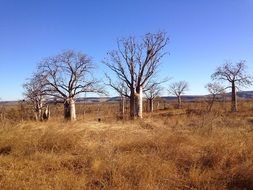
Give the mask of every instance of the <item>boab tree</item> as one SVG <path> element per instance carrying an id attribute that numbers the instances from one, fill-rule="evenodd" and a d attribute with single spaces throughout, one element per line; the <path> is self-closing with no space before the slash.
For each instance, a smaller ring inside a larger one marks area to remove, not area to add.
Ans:
<path id="1" fill-rule="evenodd" d="M 147 99 L 148 103 L 148 109 L 149 107 L 148 111 L 150 112 L 153 112 L 154 108 L 154 99 L 159 96 L 163 89 L 162 88 L 160 84 L 161 83 L 153 82 L 152 82 L 150 86 L 149 85 L 144 93 Z"/>
<path id="2" fill-rule="evenodd" d="M 141 41 L 137 41 L 134 37 L 125 38 L 118 40 L 117 44 L 118 46 L 117 50 L 112 51 L 108 53 L 108 58 L 104 62 L 107 67 L 113 71 L 116 76 L 116 81 L 122 81 L 128 89 L 128 93 L 123 94 L 130 99 L 130 117 L 133 118 L 138 117 L 142 118 L 142 97 L 143 89 L 145 90 L 147 84 L 155 74 L 161 61 L 161 59 L 165 54 L 163 50 L 169 40 L 164 32 L 159 32 L 154 34 L 149 33 L 145 35 Z M 120 93 L 118 82 L 113 82 L 111 77 L 107 74 L 107 78 L 111 87 Z"/>
<path id="3" fill-rule="evenodd" d="M 211 76 L 213 80 L 227 81 L 230 85 L 226 88 L 231 88 L 231 111 L 233 112 L 237 112 L 237 89 L 240 87 L 246 87 L 252 85 L 252 76 L 248 75 L 246 71 L 246 61 L 241 61 L 235 64 L 234 64 L 230 62 L 226 62 L 223 66 L 218 67 L 215 72 Z"/>
<path id="4" fill-rule="evenodd" d="M 25 90 L 24 94 L 27 101 L 31 103 L 32 103 L 35 117 L 36 121 L 42 121 L 44 118 L 44 114 L 46 114 L 47 119 L 48 117 L 48 108 L 46 104 L 46 97 L 44 89 L 44 86 L 42 78 L 38 75 L 36 75 L 34 74 L 31 78 L 27 79 L 27 81 L 23 86 Z M 43 113 L 43 108 L 45 109 L 44 111 Z"/>
<path id="5" fill-rule="evenodd" d="M 209 103 L 208 112 L 210 112 L 211 111 L 216 98 L 218 97 L 216 96 L 224 95 L 225 93 L 225 88 L 219 83 L 215 82 L 213 83 L 208 83 L 205 87 L 208 91 L 210 95 L 209 94 L 210 99 L 209 97 Z"/>
<path id="6" fill-rule="evenodd" d="M 170 85 L 168 90 L 170 94 L 175 95 L 177 98 L 178 103 L 177 107 L 180 108 L 182 107 L 182 102 L 181 95 L 182 95 L 187 91 L 189 90 L 189 84 L 185 81 L 178 81 L 180 82 L 175 82 Z"/>
<path id="7" fill-rule="evenodd" d="M 93 69 L 93 65 L 90 57 L 86 55 L 81 53 L 77 53 L 71 50 L 69 50 L 55 56 L 47 58 L 40 62 L 38 68 L 38 74 L 42 79 L 43 77 L 45 92 L 47 95 L 52 96 L 63 101 L 64 105 L 64 118 L 70 120 L 76 120 L 75 100 L 81 93 L 85 93 L 89 92 L 96 93 L 103 93 L 103 89 L 99 86 L 97 80 L 94 79 L 91 74 L 91 70 Z"/>

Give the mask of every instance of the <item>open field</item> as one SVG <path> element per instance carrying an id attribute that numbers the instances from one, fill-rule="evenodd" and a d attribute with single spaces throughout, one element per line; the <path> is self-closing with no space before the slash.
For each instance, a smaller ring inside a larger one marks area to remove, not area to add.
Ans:
<path id="1" fill-rule="evenodd" d="M 143 120 L 130 121 L 117 119 L 117 104 L 102 105 L 98 111 L 97 106 L 90 104 L 84 109 L 80 104 L 78 108 L 79 120 L 73 123 L 63 122 L 60 116 L 56 117 L 57 111 L 49 122 L 34 122 L 26 118 L 24 112 L 20 115 L 21 106 L 5 108 L 5 121 L 1 121 L 0 134 L 0 189 L 116 189 L 148 189 L 152 190 L 169 189 L 253 189 L 253 102 L 247 102 L 240 102 L 239 107 L 240 112 L 235 114 L 229 113 L 229 104 L 216 104 L 212 112 L 205 113 L 205 103 L 188 103 L 184 105 L 184 109 L 174 109 L 173 104 L 160 105 L 162 109 L 150 114 L 146 113 Z M 102 122 L 97 122 L 97 118 L 102 118 Z M 19 118 L 14 122 L 11 117 Z M 85 110 L 83 114 L 81 109 Z"/>

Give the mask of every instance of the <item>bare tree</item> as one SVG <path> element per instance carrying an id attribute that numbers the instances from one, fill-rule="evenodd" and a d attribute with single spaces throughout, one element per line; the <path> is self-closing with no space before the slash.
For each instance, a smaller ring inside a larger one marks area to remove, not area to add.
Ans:
<path id="1" fill-rule="evenodd" d="M 24 94 L 27 101 L 32 103 L 35 117 L 36 122 L 37 121 L 41 121 L 43 120 L 44 110 L 46 107 L 46 97 L 44 89 L 44 86 L 42 78 L 38 75 L 34 74 L 31 78 L 27 79 L 27 81 L 23 86 L 25 90 Z M 47 112 L 48 112 L 47 108 L 46 111 Z"/>
<path id="2" fill-rule="evenodd" d="M 104 93 L 103 89 L 98 85 L 98 81 L 93 78 L 91 74 L 91 70 L 93 69 L 91 58 L 86 55 L 81 53 L 77 53 L 71 50 L 69 50 L 55 56 L 47 58 L 40 62 L 38 68 L 38 75 L 43 79 L 45 90 L 44 90 L 46 95 L 52 96 L 63 101 L 64 103 L 64 118 L 70 120 L 76 120 L 76 116 L 75 103 L 76 99 L 80 94 L 89 92 L 96 93 Z"/>
<path id="3" fill-rule="evenodd" d="M 132 37 L 120 39 L 117 43 L 118 47 L 117 50 L 112 51 L 108 53 L 108 59 L 104 61 L 105 65 L 110 69 L 116 74 L 116 81 L 122 81 L 128 89 L 127 93 L 123 95 L 129 98 L 130 102 L 130 114 L 131 118 L 139 117 L 142 118 L 142 94 L 143 88 L 145 91 L 146 85 L 155 74 L 159 65 L 160 65 L 161 59 L 165 54 L 163 50 L 169 40 L 164 32 L 159 32 L 155 34 L 148 33 L 143 37 L 142 41 L 138 41 Z M 108 82 L 109 86 L 110 86 L 117 91 L 120 92 L 117 82 L 113 82 L 110 76 L 106 75 Z"/>
<path id="4" fill-rule="evenodd" d="M 189 84 L 185 81 L 178 81 L 180 82 L 175 82 L 170 85 L 168 90 L 170 94 L 175 95 L 177 97 L 178 103 L 178 108 L 181 108 L 182 106 L 182 102 L 181 95 L 182 95 L 187 91 L 189 90 Z"/>
<path id="5" fill-rule="evenodd" d="M 211 76 L 213 80 L 216 80 L 225 81 L 229 82 L 229 86 L 226 88 L 230 88 L 232 89 L 231 96 L 231 110 L 232 112 L 236 112 L 238 111 L 237 104 L 237 89 L 240 87 L 246 87 L 252 85 L 252 80 L 253 82 L 252 76 L 246 73 L 246 61 L 241 61 L 235 64 L 234 64 L 230 62 L 226 62 L 223 66 L 218 67 L 215 72 Z"/>
<path id="6" fill-rule="evenodd" d="M 225 88 L 220 84 L 216 82 L 212 83 L 208 83 L 205 87 L 207 89 L 210 94 L 210 99 L 208 100 L 209 104 L 208 111 L 209 112 L 211 111 L 214 103 L 217 97 L 217 96 L 224 95 L 225 93 Z"/>
<path id="7" fill-rule="evenodd" d="M 154 99 L 159 96 L 163 89 L 160 85 L 160 83 L 152 82 L 150 86 L 149 85 L 144 93 L 146 97 L 148 102 L 149 112 L 153 112 L 154 108 Z"/>

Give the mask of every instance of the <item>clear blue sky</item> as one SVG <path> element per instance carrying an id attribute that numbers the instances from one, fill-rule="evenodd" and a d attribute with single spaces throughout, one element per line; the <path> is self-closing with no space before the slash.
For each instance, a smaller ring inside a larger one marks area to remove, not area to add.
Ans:
<path id="1" fill-rule="evenodd" d="M 243 59 L 247 60 L 249 71 L 253 75 L 253 0 L 247 0 L 39 0 L 0 0 L 0 96 L 2 100 L 14 100 L 22 98 L 22 85 L 27 77 L 29 77 L 34 70 L 38 61 L 45 57 L 57 54 L 63 50 L 72 49 L 91 55 L 98 68 L 97 76 L 101 78 L 106 70 L 101 63 L 107 52 L 115 48 L 117 38 L 133 35 L 139 37 L 147 32 L 166 31 L 171 40 L 166 49 L 170 54 L 163 59 L 163 64 L 158 75 L 162 78 L 167 77 L 173 77 L 172 81 L 185 80 L 191 84 L 189 94 L 206 94 L 204 86 L 210 80 L 210 76 L 218 65 L 223 64 L 225 60 L 237 61 Z"/>

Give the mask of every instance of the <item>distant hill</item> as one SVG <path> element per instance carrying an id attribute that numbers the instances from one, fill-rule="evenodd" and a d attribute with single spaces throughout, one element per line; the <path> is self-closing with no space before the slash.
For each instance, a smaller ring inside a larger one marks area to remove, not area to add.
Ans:
<path id="1" fill-rule="evenodd" d="M 18 103 L 19 102 L 21 101 L 0 101 L 0 105 L 14 105 Z"/>
<path id="2" fill-rule="evenodd" d="M 79 103 L 85 103 L 83 102 L 89 103 L 108 102 L 116 102 L 120 100 L 120 97 L 87 97 L 85 98 L 78 98 L 77 101 Z M 241 91 L 237 93 L 239 99 L 246 100 L 246 99 L 253 100 L 253 91 Z M 207 95 L 186 95 L 181 98 L 185 101 L 196 101 L 201 99 L 207 96 Z M 21 101 L 0 101 L 0 105 L 14 105 L 23 100 L 19 100 Z M 174 96 L 162 96 L 161 98 L 166 100 L 169 101 L 173 101 L 178 99 Z M 229 98 L 231 94 L 232 93 L 227 93 L 227 97 Z"/>
<path id="3" fill-rule="evenodd" d="M 248 99 L 253 100 L 253 91 L 241 91 L 237 92 L 237 94 L 238 98 L 244 100 Z M 201 95 L 203 96 L 197 95 L 195 96 L 193 95 L 189 96 L 182 96 L 182 99 L 185 101 L 196 101 L 208 96 L 209 95 Z M 169 101 L 175 100 L 178 99 L 174 96 L 163 96 L 165 97 L 160 97 L 164 99 L 165 99 Z M 228 93 L 226 95 L 229 99 L 231 95 L 231 93 Z"/>
<path id="4" fill-rule="evenodd" d="M 190 96 L 184 95 L 186 96 L 181 96 L 181 98 L 185 101 L 195 101 L 199 100 L 204 97 L 206 96 L 194 95 L 188 95 Z M 167 100 L 168 101 L 172 101 L 177 100 L 177 97 L 173 96 L 163 96 L 160 98 Z"/>
<path id="5" fill-rule="evenodd" d="M 107 100 L 111 98 L 109 97 L 86 97 L 82 98 L 77 98 L 77 100 L 75 101 L 82 103 L 86 102 L 87 103 L 93 103 L 100 102 L 104 102 L 109 101 Z"/>
<path id="6" fill-rule="evenodd" d="M 253 99 L 253 91 L 241 91 L 237 93 L 238 97 L 242 99 Z"/>

